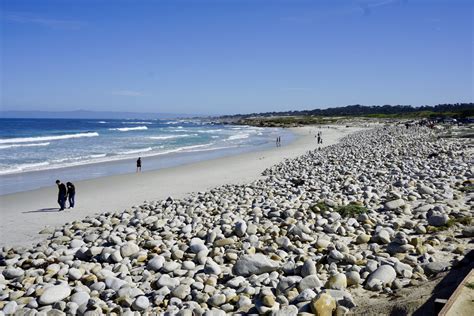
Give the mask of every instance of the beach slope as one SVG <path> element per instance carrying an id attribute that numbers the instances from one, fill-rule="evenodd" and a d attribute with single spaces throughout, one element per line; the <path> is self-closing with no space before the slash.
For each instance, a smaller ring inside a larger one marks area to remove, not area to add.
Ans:
<path id="1" fill-rule="evenodd" d="M 297 139 L 288 145 L 282 140 L 282 147 L 194 163 L 160 170 L 112 176 L 76 182 L 76 208 L 58 212 L 58 206 L 56 202 L 57 190 L 55 186 L 24 192 L 0 196 L 1 215 L 0 220 L 0 246 L 27 246 L 43 240 L 47 235 L 37 234 L 46 227 L 54 227 L 103 212 L 119 212 L 148 200 L 154 200 L 166 198 L 170 196 L 178 198 L 192 192 L 204 191 L 211 188 L 226 184 L 238 184 L 247 183 L 260 178 L 263 170 L 288 158 L 294 158 L 318 147 L 327 146 L 337 143 L 340 138 L 361 129 L 355 127 L 333 126 L 321 128 L 309 127 L 293 128 L 294 133 L 298 135 Z M 319 129 L 323 132 L 324 145 L 316 145 L 315 134 Z M 146 159 L 143 166 L 146 171 Z"/>

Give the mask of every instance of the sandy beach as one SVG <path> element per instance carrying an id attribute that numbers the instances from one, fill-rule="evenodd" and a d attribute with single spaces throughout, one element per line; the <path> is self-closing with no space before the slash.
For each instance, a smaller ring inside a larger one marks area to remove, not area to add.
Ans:
<path id="1" fill-rule="evenodd" d="M 112 176 L 82 181 L 75 183 L 77 192 L 76 197 L 76 208 L 58 212 L 58 206 L 56 202 L 57 190 L 56 186 L 1 196 L 0 201 L 1 214 L 0 221 L 0 246 L 27 246 L 43 240 L 47 235 L 38 234 L 41 230 L 47 227 L 54 227 L 100 213 L 107 212 L 119 212 L 147 201 L 166 198 L 170 196 L 180 198 L 192 192 L 202 191 L 225 184 L 240 184 L 249 182 L 260 178 L 263 170 L 288 158 L 294 158 L 318 147 L 313 133 L 318 130 L 314 127 L 293 128 L 294 133 L 298 135 L 297 139 L 288 145 L 283 142 L 282 147 L 261 151 L 248 153 L 153 171 Z M 338 126 L 331 126 L 322 128 L 324 142 L 323 146 L 327 146 L 337 143 L 340 138 L 356 131 L 361 128 Z M 143 166 L 146 170 L 146 158 Z"/>

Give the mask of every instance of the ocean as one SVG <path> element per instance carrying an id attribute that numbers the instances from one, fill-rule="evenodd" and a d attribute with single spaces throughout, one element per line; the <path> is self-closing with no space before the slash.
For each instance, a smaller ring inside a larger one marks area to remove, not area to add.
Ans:
<path id="1" fill-rule="evenodd" d="M 200 120 L 137 120 L 77 119 L 0 119 L 0 195 L 22 191 L 53 185 L 56 178 L 67 177 L 67 182 L 135 171 L 135 159 L 142 157 L 144 171 L 157 169 L 254 150 L 274 146 L 276 137 L 281 135 L 284 141 L 290 141 L 293 137 L 291 133 L 282 129 L 214 124 Z"/>

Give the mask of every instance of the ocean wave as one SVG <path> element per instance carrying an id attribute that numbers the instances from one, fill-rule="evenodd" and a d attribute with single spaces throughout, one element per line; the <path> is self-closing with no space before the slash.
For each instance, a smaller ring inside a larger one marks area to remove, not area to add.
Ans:
<path id="1" fill-rule="evenodd" d="M 43 141 L 60 140 L 76 138 L 89 137 L 94 137 L 99 136 L 99 133 L 95 132 L 87 132 L 85 133 L 69 134 L 53 136 L 44 136 L 34 137 L 16 138 L 4 139 L 0 139 L 0 144 L 21 143 L 30 142 Z"/>
<path id="2" fill-rule="evenodd" d="M 240 133 L 239 134 L 233 135 L 227 138 L 227 140 L 236 140 L 249 138 L 250 134 Z"/>
<path id="3" fill-rule="evenodd" d="M 103 121 L 98 121 L 97 123 L 101 124 L 105 124 L 109 122 Z"/>
<path id="4" fill-rule="evenodd" d="M 122 152 L 118 153 L 122 155 L 134 154 L 146 152 L 148 152 L 154 150 L 150 147 L 146 147 L 148 148 L 144 148 L 127 151 Z"/>
<path id="5" fill-rule="evenodd" d="M 94 159 L 106 157 L 106 154 L 93 154 L 91 155 L 75 157 L 70 157 L 59 159 L 53 160 L 52 162 L 56 163 L 60 163 L 70 161 L 78 161 L 90 159 Z"/>
<path id="6" fill-rule="evenodd" d="M 223 129 L 209 129 L 207 130 L 202 130 L 196 131 L 199 133 L 214 133 L 223 131 Z"/>
<path id="7" fill-rule="evenodd" d="M 146 130 L 149 128 L 146 126 L 140 126 L 136 127 L 132 127 L 116 128 L 111 128 L 108 130 L 115 130 L 123 132 L 129 131 L 140 130 Z"/>
<path id="8" fill-rule="evenodd" d="M 122 122 L 122 124 L 142 124 L 149 125 L 154 124 L 153 122 L 143 121 L 130 121 L 132 122 L 124 121 L 126 122 Z"/>
<path id="9" fill-rule="evenodd" d="M 163 140 L 179 138 L 188 137 L 198 136 L 198 134 L 183 134 L 179 135 L 175 135 L 159 136 L 153 136 L 149 137 L 149 139 L 158 140 Z"/>
<path id="10" fill-rule="evenodd" d="M 37 163 L 29 163 L 21 164 L 14 166 L 14 168 L 5 169 L 0 171 L 0 174 L 6 174 L 19 172 L 30 171 L 36 170 L 38 167 L 44 167 L 49 165 L 49 162 L 41 162 Z"/>
<path id="11" fill-rule="evenodd" d="M 22 144 L 18 144 L 6 145 L 0 146 L 0 149 L 16 148 L 19 147 L 33 147 L 42 146 L 46 146 L 50 145 L 50 142 L 43 142 L 45 143 L 40 143 Z"/>

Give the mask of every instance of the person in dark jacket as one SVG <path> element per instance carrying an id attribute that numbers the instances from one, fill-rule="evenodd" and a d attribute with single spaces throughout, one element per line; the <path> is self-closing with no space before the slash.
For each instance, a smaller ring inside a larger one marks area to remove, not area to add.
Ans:
<path id="1" fill-rule="evenodd" d="M 75 187 L 71 182 L 67 182 L 66 184 L 67 190 L 67 194 L 70 208 L 74 208 L 75 200 Z"/>
<path id="2" fill-rule="evenodd" d="M 137 166 L 136 172 L 141 172 L 141 168 L 142 164 L 141 161 L 141 157 L 139 157 L 136 162 L 136 168 Z"/>
<path id="3" fill-rule="evenodd" d="M 67 189 L 65 185 L 59 180 L 56 180 L 56 183 L 58 187 L 58 201 L 57 201 L 60 206 L 60 211 L 64 210 L 65 208 L 67 193 Z"/>

